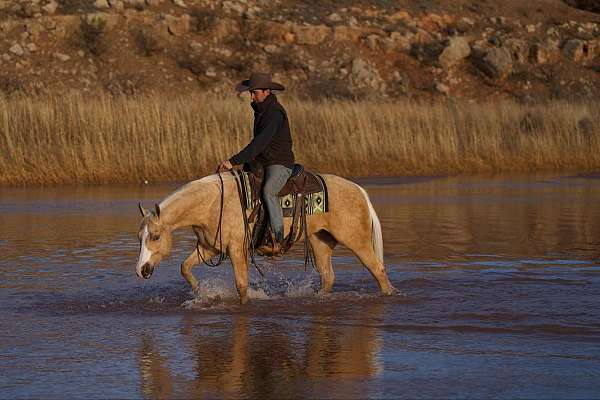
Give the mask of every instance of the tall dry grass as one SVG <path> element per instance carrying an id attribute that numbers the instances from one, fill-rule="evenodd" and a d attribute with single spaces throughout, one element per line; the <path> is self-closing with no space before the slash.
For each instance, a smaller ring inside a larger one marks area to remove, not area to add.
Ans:
<path id="1" fill-rule="evenodd" d="M 289 99 L 282 95 L 280 99 L 287 109 L 291 120 L 297 159 L 311 169 L 343 175 L 417 175 L 495 172 L 560 171 L 587 171 L 600 168 L 599 103 L 578 104 L 560 102 L 529 106 L 506 102 L 482 104 L 464 102 L 437 104 L 403 102 L 399 103 L 305 102 Z M 158 96 L 131 98 L 87 98 L 80 95 L 68 95 L 63 97 L 0 99 L 0 185 L 125 182 L 187 180 L 213 172 L 218 162 L 232 155 L 250 140 L 253 118 L 247 99 L 199 97 L 166 98 Z"/>

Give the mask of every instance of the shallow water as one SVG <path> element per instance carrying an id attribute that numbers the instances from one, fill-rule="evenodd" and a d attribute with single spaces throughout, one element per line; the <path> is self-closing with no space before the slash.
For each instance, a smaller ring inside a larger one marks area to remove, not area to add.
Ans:
<path id="1" fill-rule="evenodd" d="M 371 277 L 347 249 L 336 249 L 334 294 L 317 297 L 318 275 L 304 269 L 300 248 L 278 264 L 261 261 L 265 280 L 254 269 L 251 274 L 251 303 L 239 307 L 229 264 L 216 269 L 201 267 L 194 270 L 202 285 L 202 294 L 195 298 L 179 275 L 179 264 L 194 245 L 189 231 L 177 234 L 173 254 L 157 268 L 151 280 L 143 282 L 135 276 L 139 199 L 152 205 L 178 185 L 16 189 L 0 189 L 0 398 L 200 398 L 204 397 L 343 398 L 598 398 L 600 389 L 600 179 L 580 177 L 532 176 L 525 177 L 385 179 L 359 179 L 370 195 L 383 225 L 386 263 L 390 278 L 403 295 L 381 298 Z"/>

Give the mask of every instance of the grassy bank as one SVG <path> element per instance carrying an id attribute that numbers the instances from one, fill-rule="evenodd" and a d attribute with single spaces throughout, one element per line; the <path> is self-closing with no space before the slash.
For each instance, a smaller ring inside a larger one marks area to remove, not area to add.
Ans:
<path id="1" fill-rule="evenodd" d="M 291 120 L 297 159 L 311 169 L 343 175 L 416 175 L 497 172 L 558 171 L 587 171 L 600 168 L 600 103 L 590 104 L 553 103 L 531 106 L 509 103 L 479 104 L 471 103 L 419 104 L 406 102 L 381 104 L 340 102 L 324 103 L 299 102 L 282 95 L 280 99 L 287 109 Z M 164 98 L 160 97 L 126 98 L 86 98 L 75 94 L 58 98 L 0 99 L 0 185 L 125 182 L 187 180 L 208 174 L 214 170 L 219 161 L 233 154 L 250 140 L 253 117 L 246 98 L 217 99 L 206 97 Z"/>

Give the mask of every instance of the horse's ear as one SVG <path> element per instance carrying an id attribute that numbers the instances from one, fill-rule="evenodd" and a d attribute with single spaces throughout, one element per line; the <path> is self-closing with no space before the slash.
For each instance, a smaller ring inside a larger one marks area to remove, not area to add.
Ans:
<path id="1" fill-rule="evenodd" d="M 155 213 L 158 218 L 160 218 L 160 209 L 159 205 L 155 203 Z"/>
<path id="2" fill-rule="evenodd" d="M 148 211 L 145 209 L 144 208 L 141 203 L 138 203 L 138 207 L 140 212 L 143 217 L 146 217 L 148 215 Z"/>

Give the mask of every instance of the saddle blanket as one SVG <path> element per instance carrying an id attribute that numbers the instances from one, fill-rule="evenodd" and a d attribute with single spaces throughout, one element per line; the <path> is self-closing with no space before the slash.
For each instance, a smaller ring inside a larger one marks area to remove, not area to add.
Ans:
<path id="1" fill-rule="evenodd" d="M 315 175 L 321 182 L 321 191 L 309 194 L 305 194 L 306 198 L 306 213 L 309 215 L 324 213 L 328 211 L 328 203 L 326 186 L 323 180 L 319 175 Z M 260 198 L 260 196 L 255 196 L 252 192 L 252 186 L 250 182 L 249 172 L 243 171 L 242 176 L 243 195 L 245 196 L 246 210 L 252 210 L 259 204 L 259 200 L 253 200 L 253 198 Z M 289 217 L 293 216 L 294 207 L 298 197 L 295 193 L 279 197 L 284 217 Z"/>

